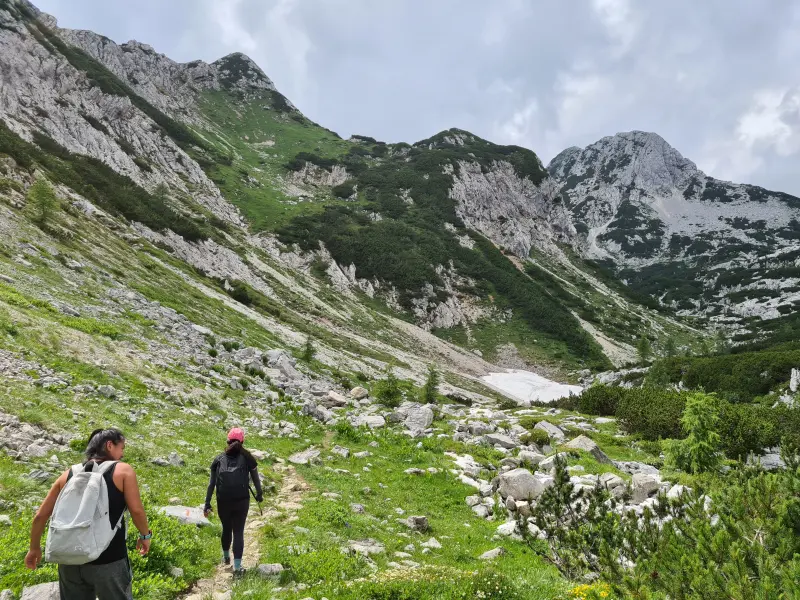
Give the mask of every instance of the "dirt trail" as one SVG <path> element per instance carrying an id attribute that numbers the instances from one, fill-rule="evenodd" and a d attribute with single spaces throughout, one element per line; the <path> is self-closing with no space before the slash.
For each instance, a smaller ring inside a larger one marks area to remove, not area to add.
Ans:
<path id="1" fill-rule="evenodd" d="M 281 485 L 277 495 L 267 498 L 263 506 L 263 515 L 259 514 L 257 505 L 252 502 L 245 528 L 245 545 L 243 559 L 243 567 L 249 570 L 256 569 L 260 561 L 260 530 L 265 524 L 279 520 L 291 522 L 298 518 L 296 514 L 301 507 L 303 498 L 310 487 L 292 466 L 278 463 L 273 467 L 274 471 L 282 475 Z M 231 566 L 220 563 L 217 567 L 213 577 L 197 581 L 190 591 L 182 596 L 183 600 L 215 600 L 230 597 L 226 593 L 232 588 L 233 570 Z"/>

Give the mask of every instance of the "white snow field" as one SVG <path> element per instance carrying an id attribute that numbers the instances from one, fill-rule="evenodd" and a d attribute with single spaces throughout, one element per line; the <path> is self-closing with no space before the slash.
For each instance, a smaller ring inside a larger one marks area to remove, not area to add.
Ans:
<path id="1" fill-rule="evenodd" d="M 522 370 L 509 370 L 503 373 L 491 373 L 480 378 L 486 385 L 514 399 L 523 404 L 528 404 L 532 401 L 549 402 L 571 395 L 581 395 L 583 387 L 558 383 L 545 378 L 534 373 Z"/>

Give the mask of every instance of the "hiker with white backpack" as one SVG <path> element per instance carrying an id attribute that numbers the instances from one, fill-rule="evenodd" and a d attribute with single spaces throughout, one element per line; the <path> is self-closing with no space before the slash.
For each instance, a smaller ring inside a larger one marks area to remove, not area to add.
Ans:
<path id="1" fill-rule="evenodd" d="M 132 574 L 127 552 L 124 514 L 127 509 L 139 534 L 136 548 L 142 556 L 149 552 L 152 535 L 141 499 L 136 476 L 131 466 L 122 462 L 126 437 L 117 429 L 97 429 L 91 435 L 87 446 L 85 463 L 76 465 L 62 474 L 53 485 L 34 518 L 31 530 L 30 549 L 25 559 L 26 568 L 35 569 L 42 558 L 41 540 L 46 524 L 50 520 L 45 555 L 46 561 L 58 564 L 60 600 L 132 600 Z"/>

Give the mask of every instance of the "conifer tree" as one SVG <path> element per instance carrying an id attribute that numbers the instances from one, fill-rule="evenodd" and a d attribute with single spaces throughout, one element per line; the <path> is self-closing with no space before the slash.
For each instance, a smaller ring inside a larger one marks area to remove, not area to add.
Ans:
<path id="1" fill-rule="evenodd" d="M 422 389 L 421 398 L 424 403 L 434 403 L 437 401 L 438 393 L 438 388 L 440 381 L 440 377 L 439 372 L 435 366 L 436 365 L 430 365 L 428 371 L 428 375 L 425 383 Z"/>

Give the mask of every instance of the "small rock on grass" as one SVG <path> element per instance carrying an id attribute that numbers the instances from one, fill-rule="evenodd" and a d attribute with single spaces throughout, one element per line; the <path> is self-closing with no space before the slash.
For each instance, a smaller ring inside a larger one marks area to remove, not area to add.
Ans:
<path id="1" fill-rule="evenodd" d="M 505 548 L 499 547 L 488 551 L 482 554 L 479 558 L 481 560 L 493 560 L 497 558 L 506 554 Z"/>

